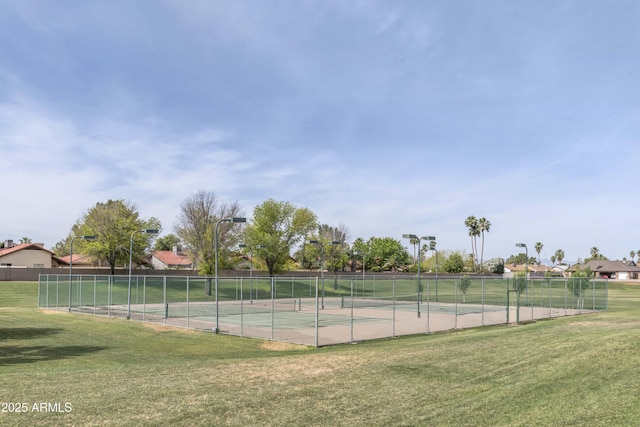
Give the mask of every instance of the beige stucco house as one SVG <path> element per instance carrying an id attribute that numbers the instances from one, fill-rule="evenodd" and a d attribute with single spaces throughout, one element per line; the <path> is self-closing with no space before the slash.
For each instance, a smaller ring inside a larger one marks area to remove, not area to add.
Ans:
<path id="1" fill-rule="evenodd" d="M 26 244 L 18 244 L 0 249 L 0 267 L 51 268 L 58 265 L 54 259 L 54 253 L 44 248 L 44 244 L 40 243 L 28 243 Z M 51 265 L 55 263 L 56 265 Z"/>

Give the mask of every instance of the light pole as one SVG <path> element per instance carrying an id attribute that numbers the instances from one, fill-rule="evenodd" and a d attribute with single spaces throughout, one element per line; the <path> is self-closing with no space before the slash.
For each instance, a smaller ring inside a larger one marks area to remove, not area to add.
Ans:
<path id="1" fill-rule="evenodd" d="M 245 244 L 239 244 L 240 249 L 241 248 L 249 248 L 250 253 L 249 258 L 250 256 L 250 303 L 252 303 L 252 266 L 253 250 L 256 249 L 265 249 L 267 245 L 258 244 L 254 246 L 249 246 Z"/>
<path id="2" fill-rule="evenodd" d="M 139 229 L 141 230 L 136 230 L 132 232 L 130 238 L 129 265 L 128 286 L 127 319 L 130 319 L 131 299 L 131 290 L 132 268 L 132 260 L 133 242 L 133 238 L 136 233 L 149 234 L 158 234 L 159 230 L 157 229 Z"/>
<path id="3" fill-rule="evenodd" d="M 525 243 L 516 243 L 515 246 L 517 247 L 521 247 L 525 248 L 525 258 L 526 256 L 525 263 L 525 285 L 526 299 L 528 299 L 528 285 L 527 281 L 528 275 L 528 249 Z M 518 292 L 518 313 L 517 313 L 519 319 L 519 317 L 519 302 L 520 292 Z M 518 319 L 517 318 L 517 322 L 520 320 Z"/>
<path id="4" fill-rule="evenodd" d="M 360 251 L 356 251 L 355 250 L 354 255 L 362 255 L 362 266 L 363 270 L 362 274 L 363 282 L 364 284 L 365 276 L 365 253 Z"/>
<path id="5" fill-rule="evenodd" d="M 421 290 L 420 275 L 421 253 L 421 246 L 420 242 L 423 240 L 427 241 L 431 241 L 435 240 L 435 236 L 424 236 L 419 238 L 416 234 L 403 234 L 403 238 L 418 240 L 418 269 L 417 274 L 418 278 L 417 282 L 418 282 L 417 308 L 417 314 L 420 318 L 420 310 Z"/>
<path id="6" fill-rule="evenodd" d="M 69 279 L 69 306 L 68 310 L 71 311 L 72 299 L 72 277 L 73 255 L 73 243 L 75 239 L 80 239 L 90 241 L 96 240 L 97 237 L 94 235 L 82 235 L 80 236 L 75 236 L 71 239 L 70 246 L 70 256 Z"/>
<path id="7" fill-rule="evenodd" d="M 436 248 L 436 242 L 437 241 L 434 240 L 430 241 L 430 250 L 435 251 L 436 257 L 436 292 L 435 299 L 437 303 L 438 301 L 438 252 Z"/>
<path id="8" fill-rule="evenodd" d="M 314 240 L 308 239 L 304 243 L 318 245 L 321 251 L 321 277 L 322 289 L 321 304 L 321 308 L 324 309 L 324 269 L 325 253 L 324 244 L 318 240 Z M 333 245 L 340 245 L 340 241 L 331 241 L 326 243 Z"/>
<path id="9" fill-rule="evenodd" d="M 219 296 L 218 287 L 218 239 L 219 227 L 220 223 L 224 222 L 235 223 L 246 223 L 246 217 L 230 217 L 232 218 L 227 218 L 217 221 L 215 228 L 214 250 L 215 254 L 215 289 L 216 311 L 216 321 L 215 334 L 219 333 L 219 307 L 218 294 Z"/>

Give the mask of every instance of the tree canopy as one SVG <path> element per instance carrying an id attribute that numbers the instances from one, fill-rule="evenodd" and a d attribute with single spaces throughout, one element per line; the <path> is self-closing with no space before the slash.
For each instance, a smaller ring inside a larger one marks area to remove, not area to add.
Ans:
<path id="1" fill-rule="evenodd" d="M 221 219 L 244 216 L 238 202 L 219 202 L 214 193 L 209 191 L 200 190 L 193 194 L 183 201 L 175 228 L 177 235 L 187 246 L 192 260 L 202 275 L 213 275 L 215 268 L 215 227 Z M 229 257 L 232 250 L 241 240 L 241 228 L 227 222 L 223 222 L 218 225 L 218 262 L 219 268 L 228 268 L 234 265 L 234 260 Z"/>
<path id="2" fill-rule="evenodd" d="M 253 220 L 245 227 L 244 234 L 245 244 L 252 247 L 260 245 L 265 247 L 254 250 L 254 256 L 263 259 L 267 267 L 269 276 L 284 270 L 289 263 L 290 256 L 292 248 L 317 228 L 317 216 L 307 208 L 299 208 L 290 203 L 270 199 L 255 207 L 253 214 Z"/>
<path id="3" fill-rule="evenodd" d="M 66 239 L 69 245 L 73 235 L 96 235 L 96 241 L 83 241 L 82 252 L 97 260 L 106 260 L 111 270 L 111 274 L 114 274 L 116 265 L 128 264 L 130 256 L 134 263 L 140 263 L 155 237 L 153 234 L 133 233 L 136 231 L 146 229 L 161 229 L 160 221 L 156 218 L 142 219 L 136 209 L 135 205 L 124 200 L 109 200 L 105 202 L 99 202 L 93 207 L 87 210 L 80 220 L 72 227 L 72 234 Z M 131 257 L 129 250 L 132 245 Z"/>

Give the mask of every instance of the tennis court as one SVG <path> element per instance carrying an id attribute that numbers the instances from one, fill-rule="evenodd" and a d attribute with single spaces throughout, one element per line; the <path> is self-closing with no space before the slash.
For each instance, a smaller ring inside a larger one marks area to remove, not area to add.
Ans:
<path id="1" fill-rule="evenodd" d="M 462 292 L 459 278 L 421 278 L 419 287 L 416 277 L 373 276 L 360 278 L 333 276 L 322 281 L 319 277 L 286 277 L 228 278 L 159 276 L 88 276 L 41 275 L 39 286 L 39 307 L 103 316 L 119 317 L 171 326 L 316 346 L 321 346 L 413 334 L 427 333 L 490 325 L 532 321 L 539 319 L 580 314 L 606 309 L 608 288 L 606 280 L 549 279 L 528 281 L 527 286 L 518 290 L 512 280 L 497 278 L 474 278 L 471 285 Z"/>

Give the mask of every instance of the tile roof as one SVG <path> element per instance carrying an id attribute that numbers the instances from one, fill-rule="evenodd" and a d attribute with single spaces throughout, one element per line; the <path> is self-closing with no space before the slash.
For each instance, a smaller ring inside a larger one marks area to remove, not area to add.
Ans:
<path id="1" fill-rule="evenodd" d="M 26 249 L 35 250 L 42 250 L 52 254 L 54 253 L 44 248 L 44 245 L 39 243 L 28 243 L 26 244 L 20 244 L 7 248 L 0 249 L 0 257 L 22 250 L 28 250 Z"/>
<path id="2" fill-rule="evenodd" d="M 177 254 L 172 251 L 156 251 L 151 255 L 166 265 L 189 266 L 193 263 L 186 255 Z"/>
<path id="3" fill-rule="evenodd" d="M 93 263 L 89 255 L 79 254 L 73 254 L 73 263 L 76 264 L 93 264 Z M 58 261 L 65 264 L 70 264 L 71 259 L 71 255 L 61 257 L 57 257 Z"/>
<path id="4" fill-rule="evenodd" d="M 639 272 L 640 268 L 632 261 L 622 262 L 624 261 L 598 260 L 592 260 L 584 264 L 576 266 L 576 268 L 583 269 L 590 268 L 592 272 Z"/>

